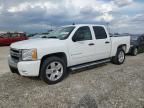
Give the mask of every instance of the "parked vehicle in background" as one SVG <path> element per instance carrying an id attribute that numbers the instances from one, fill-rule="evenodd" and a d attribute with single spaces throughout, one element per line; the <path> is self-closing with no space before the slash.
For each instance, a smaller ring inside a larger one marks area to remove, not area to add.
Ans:
<path id="1" fill-rule="evenodd" d="M 26 35 L 31 39 L 36 38 L 41 38 L 46 35 L 47 35 L 54 30 L 48 30 L 47 32 L 41 33 L 34 33 Z"/>
<path id="2" fill-rule="evenodd" d="M 39 34 L 37 33 L 29 33 L 31 34 L 27 34 L 28 39 L 29 38 L 32 38 L 33 36 Z"/>
<path id="3" fill-rule="evenodd" d="M 17 32 L 13 33 L 7 32 L 9 33 L 4 33 L 0 35 L 0 46 L 5 46 L 10 45 L 10 44 L 18 41 L 27 40 L 28 38 L 25 33 L 19 33 Z"/>
<path id="4" fill-rule="evenodd" d="M 104 63 L 111 61 L 114 63 L 119 65 L 124 63 L 125 59 L 125 53 L 128 53 L 130 46 L 130 36 L 116 37 L 110 37 L 108 32 L 105 26 L 99 25 L 95 25 L 86 24 L 82 25 L 75 25 L 65 26 L 55 30 L 51 32 L 50 33 L 47 37 L 39 39 L 33 39 L 15 43 L 10 46 L 10 55 L 8 59 L 10 68 L 13 73 L 17 73 L 23 76 L 38 76 L 47 83 L 50 84 L 54 84 L 63 80 L 67 73 L 67 69 L 75 70 L 94 65 Z"/>
<path id="5" fill-rule="evenodd" d="M 135 56 L 140 52 L 144 51 L 144 34 L 142 35 L 131 35 L 131 46 L 130 51 L 129 51 L 131 55 Z"/>
<path id="6" fill-rule="evenodd" d="M 40 38 L 44 38 L 48 36 L 49 33 L 39 33 L 41 34 L 36 34 L 28 38 L 31 39 Z"/>

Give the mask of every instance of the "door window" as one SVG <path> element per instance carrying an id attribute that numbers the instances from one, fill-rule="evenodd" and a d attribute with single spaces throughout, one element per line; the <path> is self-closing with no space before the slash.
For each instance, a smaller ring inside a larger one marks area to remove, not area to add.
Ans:
<path id="1" fill-rule="evenodd" d="M 12 33 L 11 36 L 13 38 L 17 37 L 19 35 L 16 33 Z"/>
<path id="2" fill-rule="evenodd" d="M 107 35 L 104 28 L 103 27 L 95 26 L 93 28 L 95 35 L 96 39 L 106 39 L 107 37 Z"/>
<path id="3" fill-rule="evenodd" d="M 72 39 L 74 42 L 79 41 L 92 40 L 92 37 L 90 29 L 88 26 L 84 26 L 86 27 L 80 27 L 76 32 Z"/>

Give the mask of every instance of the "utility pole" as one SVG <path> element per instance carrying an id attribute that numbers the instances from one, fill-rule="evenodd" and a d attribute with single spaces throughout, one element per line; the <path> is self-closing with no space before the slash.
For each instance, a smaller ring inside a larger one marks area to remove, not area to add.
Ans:
<path id="1" fill-rule="evenodd" d="M 52 23 L 51 25 L 51 32 L 52 30 Z"/>
<path id="2" fill-rule="evenodd" d="M 110 29 L 110 23 L 108 21 L 106 24 L 108 32 L 110 33 L 111 32 Z"/>

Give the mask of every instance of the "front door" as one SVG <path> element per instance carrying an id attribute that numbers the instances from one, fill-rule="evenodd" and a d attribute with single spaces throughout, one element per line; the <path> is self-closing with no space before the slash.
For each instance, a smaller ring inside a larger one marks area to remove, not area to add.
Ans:
<path id="1" fill-rule="evenodd" d="M 94 61 L 93 55 L 94 57 L 95 53 L 94 51 L 95 49 L 94 40 L 93 42 L 91 31 L 89 27 L 87 26 L 83 26 L 85 27 L 81 27 L 77 30 L 72 38 L 72 42 L 70 43 L 69 44 L 69 50 L 71 62 L 71 65 L 79 64 L 88 62 L 93 61 Z"/>

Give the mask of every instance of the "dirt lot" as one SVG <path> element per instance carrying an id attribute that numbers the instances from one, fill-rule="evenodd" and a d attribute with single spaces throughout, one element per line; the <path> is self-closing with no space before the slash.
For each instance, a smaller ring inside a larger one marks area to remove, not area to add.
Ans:
<path id="1" fill-rule="evenodd" d="M 21 77 L 17 75 L 10 72 L 7 63 L 7 58 L 9 47 L 1 47 L 0 50 L 0 108 L 19 108 L 23 107 L 30 108 L 34 107 L 35 108 L 144 108 L 144 54 L 141 54 L 136 57 L 127 56 L 126 63 L 120 66 L 114 65 L 110 63 L 91 69 L 84 71 L 78 72 L 74 74 L 70 74 L 64 81 L 55 85 L 48 85 L 42 81 L 36 78 L 31 78 Z"/>

